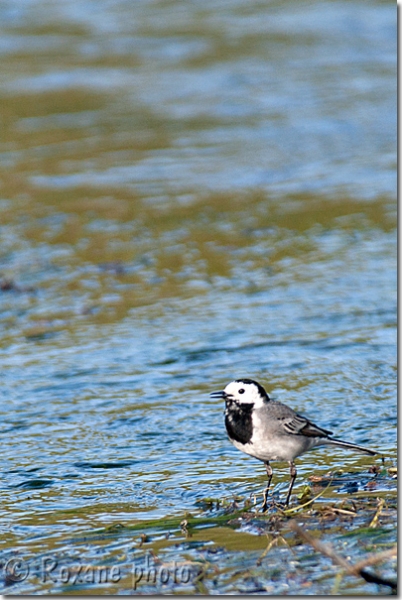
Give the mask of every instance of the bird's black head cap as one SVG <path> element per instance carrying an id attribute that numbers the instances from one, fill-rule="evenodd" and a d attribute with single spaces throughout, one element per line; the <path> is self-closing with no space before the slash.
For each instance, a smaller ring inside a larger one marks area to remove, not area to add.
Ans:
<path id="1" fill-rule="evenodd" d="M 239 383 L 250 384 L 254 384 L 258 389 L 260 396 L 268 400 L 270 400 L 270 398 L 263 386 L 256 381 L 248 378 L 241 378 L 243 379 L 238 379 L 235 381 Z"/>

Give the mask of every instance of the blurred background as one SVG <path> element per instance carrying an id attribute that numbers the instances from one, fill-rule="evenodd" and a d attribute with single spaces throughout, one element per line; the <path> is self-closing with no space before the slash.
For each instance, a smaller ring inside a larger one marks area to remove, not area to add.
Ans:
<path id="1" fill-rule="evenodd" d="M 3 552 L 18 547 L 32 553 L 62 548 L 67 536 L 104 524 L 195 511 L 203 497 L 229 498 L 261 491 L 264 484 L 263 466 L 230 447 L 223 427 L 223 406 L 208 395 L 238 377 L 255 377 L 276 397 L 350 441 L 378 448 L 396 459 L 396 6 L 387 1 L 159 0 L 4 0 L 0 5 L 1 146 L 0 229 L 1 419 L 3 463 Z M 300 486 L 310 474 L 334 468 L 367 469 L 371 459 L 332 449 L 307 455 L 299 461 Z M 277 490 L 286 486 L 287 472 L 276 470 Z M 32 592 L 28 580 L 19 593 Z"/>

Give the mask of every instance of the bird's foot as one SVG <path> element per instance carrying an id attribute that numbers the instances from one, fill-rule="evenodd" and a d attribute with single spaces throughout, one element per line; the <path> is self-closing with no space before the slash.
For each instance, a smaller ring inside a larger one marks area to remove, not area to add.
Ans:
<path id="1" fill-rule="evenodd" d="M 261 508 L 261 512 L 263 513 L 267 512 L 268 508 L 268 501 L 267 503 L 268 495 L 268 489 L 265 489 L 263 493 L 263 503 Z"/>
<path id="2" fill-rule="evenodd" d="M 261 512 L 264 513 L 268 512 L 269 509 L 281 508 L 282 510 L 283 503 L 281 503 L 275 500 L 272 496 L 269 498 L 264 493 L 263 502 L 263 503 L 261 507 Z"/>
<path id="3" fill-rule="evenodd" d="M 289 507 L 287 503 L 282 501 L 277 500 L 271 496 L 269 499 L 264 496 L 264 500 L 262 505 L 261 508 L 261 512 L 264 513 L 268 512 L 268 509 L 276 509 L 282 512 L 286 511 Z"/>

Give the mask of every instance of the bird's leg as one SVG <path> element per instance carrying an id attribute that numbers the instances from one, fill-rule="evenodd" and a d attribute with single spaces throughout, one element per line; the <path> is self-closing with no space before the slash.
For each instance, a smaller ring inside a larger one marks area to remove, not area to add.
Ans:
<path id="1" fill-rule="evenodd" d="M 272 478 L 273 471 L 268 461 L 267 460 L 264 464 L 268 478 L 267 485 L 263 493 L 263 499 L 262 512 L 265 512 L 267 509 L 267 497 L 271 482 Z"/>
<path id="2" fill-rule="evenodd" d="M 295 480 L 297 475 L 297 471 L 295 465 L 293 461 L 289 461 L 290 469 L 290 483 L 285 503 L 285 506 L 288 506 L 293 486 Z"/>

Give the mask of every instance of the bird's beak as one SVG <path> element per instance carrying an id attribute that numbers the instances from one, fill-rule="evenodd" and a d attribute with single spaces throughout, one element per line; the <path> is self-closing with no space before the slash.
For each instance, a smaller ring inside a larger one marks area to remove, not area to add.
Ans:
<path id="1" fill-rule="evenodd" d="M 216 392 L 212 392 L 210 395 L 211 398 L 217 398 L 224 399 L 228 396 L 227 395 L 225 391 L 218 391 Z"/>

